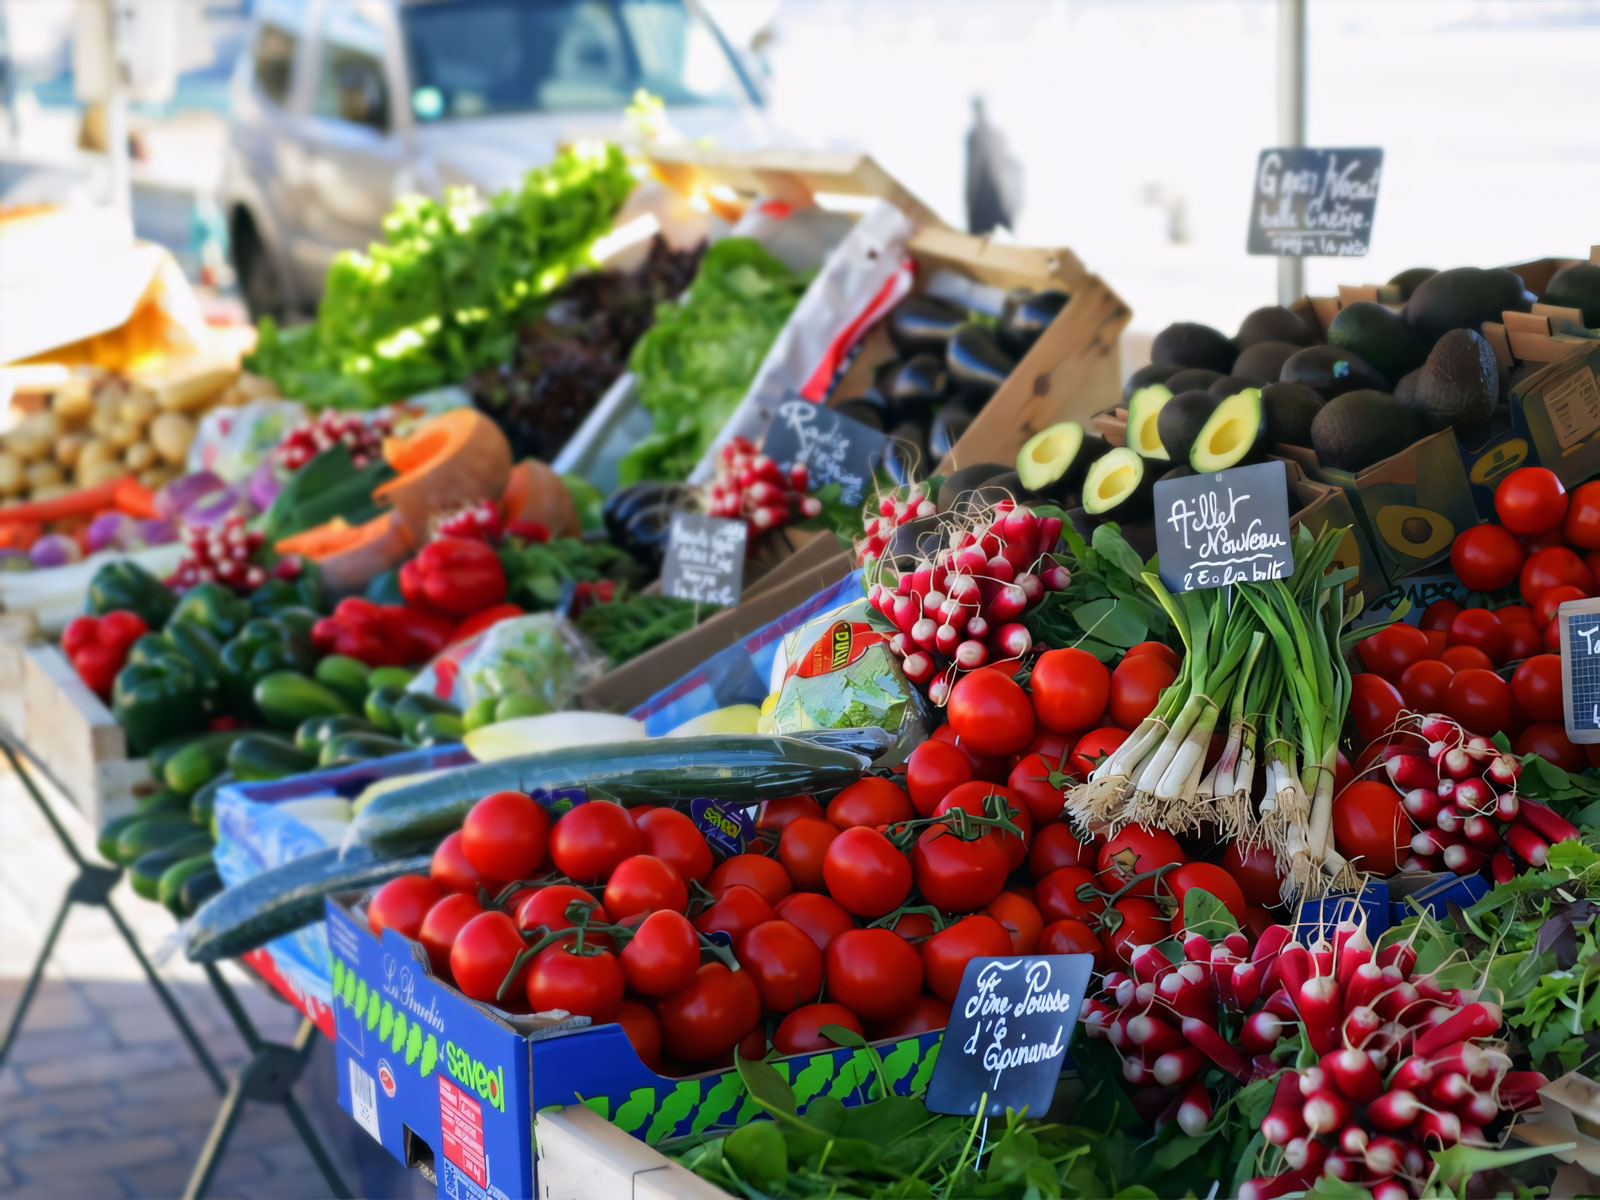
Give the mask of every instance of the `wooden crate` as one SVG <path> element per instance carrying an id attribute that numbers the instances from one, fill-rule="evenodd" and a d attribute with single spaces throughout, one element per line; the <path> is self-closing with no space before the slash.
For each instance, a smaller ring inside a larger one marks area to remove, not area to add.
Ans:
<path id="1" fill-rule="evenodd" d="M 534 1135 L 537 1152 L 537 1183 L 542 1200 L 727 1200 L 727 1193 L 672 1161 L 641 1140 L 627 1134 L 589 1108 L 579 1105 L 536 1114 Z"/>

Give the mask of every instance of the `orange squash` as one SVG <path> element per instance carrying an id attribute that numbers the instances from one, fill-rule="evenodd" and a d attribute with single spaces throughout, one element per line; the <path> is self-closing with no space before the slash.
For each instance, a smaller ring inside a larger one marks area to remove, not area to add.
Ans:
<path id="1" fill-rule="evenodd" d="M 416 542 L 399 512 L 390 512 L 353 527 L 341 517 L 279 541 L 274 547 L 280 555 L 300 555 L 317 563 L 325 589 L 333 595 L 341 596 L 361 591 L 372 578 L 401 564 L 411 555 Z"/>
<path id="2" fill-rule="evenodd" d="M 492 419 L 473 408 L 462 406 L 428 419 L 406 436 L 384 440 L 383 457 L 399 475 L 374 491 L 374 499 L 391 504 L 416 538 L 423 536 L 432 517 L 502 495 L 512 467 L 512 452 L 506 437 Z"/>
<path id="3" fill-rule="evenodd" d="M 513 468 L 501 499 L 502 516 L 506 523 L 519 520 L 536 522 L 548 529 L 552 537 L 577 537 L 581 531 L 580 519 L 566 485 L 552 468 L 540 460 L 527 459 Z"/>

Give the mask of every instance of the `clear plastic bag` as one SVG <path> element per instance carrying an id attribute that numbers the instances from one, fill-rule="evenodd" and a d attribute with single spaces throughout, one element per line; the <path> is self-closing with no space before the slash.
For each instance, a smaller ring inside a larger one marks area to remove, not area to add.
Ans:
<path id="1" fill-rule="evenodd" d="M 500 621 L 479 635 L 446 648 L 409 685 L 410 690 L 426 692 L 450 701 L 462 710 L 484 697 L 531 696 L 541 700 L 550 712 L 569 708 L 578 692 L 601 676 L 606 671 L 606 660 L 568 618 L 552 613 L 539 613 Z"/>

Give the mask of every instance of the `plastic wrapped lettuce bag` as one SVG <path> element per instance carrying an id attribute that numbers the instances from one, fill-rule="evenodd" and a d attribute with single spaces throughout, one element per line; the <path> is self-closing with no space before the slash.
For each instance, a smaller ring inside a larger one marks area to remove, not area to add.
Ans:
<path id="1" fill-rule="evenodd" d="M 464 711 L 477 700 L 518 696 L 531 699 L 527 716 L 536 711 L 558 711 L 570 706 L 577 694 L 606 671 L 606 659 L 566 616 L 546 612 L 507 619 L 470 638 L 445 648 L 409 685 L 409 690 L 426 692 L 449 701 Z"/>

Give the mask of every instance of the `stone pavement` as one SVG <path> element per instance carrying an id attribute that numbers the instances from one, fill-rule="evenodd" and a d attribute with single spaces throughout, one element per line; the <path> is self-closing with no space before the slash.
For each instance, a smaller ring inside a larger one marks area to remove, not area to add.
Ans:
<path id="1" fill-rule="evenodd" d="M 0 1074 L 0 1196 L 8 1200 L 106 1200 L 113 1197 L 180 1197 L 219 1104 L 218 1096 L 103 910 L 74 907 L 16 1042 Z M 15 778 L 0 776 L 0 1028 L 7 1021 L 71 873 L 69 860 Z M 247 1104 L 211 1185 L 209 1196 L 314 1200 L 329 1191 L 281 1107 Z M 333 1088 L 333 1049 L 322 1038 L 296 1093 L 357 1195 L 433 1195 L 415 1174 L 404 1174 L 338 1107 Z M 202 973 L 173 952 L 157 968 L 225 1073 L 246 1059 L 244 1045 Z M 262 1037 L 287 1043 L 299 1027 L 299 1013 L 228 965 L 225 972 Z M 157 957 L 175 925 L 162 907 L 134 896 L 124 881 L 116 888 L 115 901 L 149 956 Z M 83 846 L 93 845 L 85 821 L 71 822 Z M 77 812 L 62 805 L 56 811 L 74 819 Z"/>

